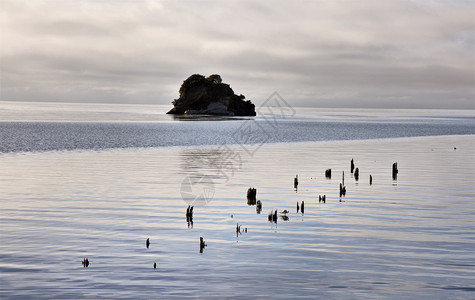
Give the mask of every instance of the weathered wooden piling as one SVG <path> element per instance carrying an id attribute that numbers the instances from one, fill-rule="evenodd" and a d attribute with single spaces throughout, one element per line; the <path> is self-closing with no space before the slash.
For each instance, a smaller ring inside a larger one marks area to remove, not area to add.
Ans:
<path id="1" fill-rule="evenodd" d="M 188 206 L 186 212 L 186 218 L 188 223 L 188 227 L 190 227 L 190 223 L 192 226 L 193 220 L 193 208 L 195 207 L 191 206 Z"/>
<path id="2" fill-rule="evenodd" d="M 195 207 L 191 206 L 188 206 L 187 210 L 186 211 L 186 216 L 188 220 L 188 218 L 192 219 L 193 217 L 193 208 Z"/>
<path id="3" fill-rule="evenodd" d="M 300 209 L 302 214 L 304 214 L 304 200 L 303 202 L 302 200 Z"/>
<path id="4" fill-rule="evenodd" d="M 341 182 L 340 184 L 340 197 L 345 196 L 346 194 L 346 188 Z"/>
<path id="5" fill-rule="evenodd" d="M 320 194 L 319 196 L 319 203 L 326 203 L 326 195 L 321 196 Z"/>
<path id="6" fill-rule="evenodd" d="M 392 176 L 393 180 L 397 180 L 398 171 L 397 162 L 395 162 L 394 164 L 393 162 L 392 169 Z"/>
<path id="7" fill-rule="evenodd" d="M 325 169 L 325 177 L 329 179 L 331 179 L 331 169 L 327 169 L 326 171 Z"/>
<path id="8" fill-rule="evenodd" d="M 297 203 L 297 213 L 299 213 L 300 207 L 298 200 Z"/>
<path id="9" fill-rule="evenodd" d="M 268 221 L 271 222 L 277 223 L 277 210 L 274 211 L 273 209 L 270 214 L 268 216 Z"/>
<path id="10" fill-rule="evenodd" d="M 256 210 L 257 214 L 260 214 L 262 210 L 262 202 L 259 200 L 257 200 L 256 205 Z"/>
<path id="11" fill-rule="evenodd" d="M 241 235 L 241 224 L 240 226 L 237 222 L 236 229 L 236 234 L 238 237 L 240 233 Z"/>
<path id="12" fill-rule="evenodd" d="M 203 250 L 207 245 L 204 240 L 203 237 L 200 237 L 200 253 L 203 253 Z"/>
<path id="13" fill-rule="evenodd" d="M 369 184 L 372 185 L 372 175 L 370 174 L 369 180 Z"/>
<path id="14" fill-rule="evenodd" d="M 297 189 L 299 183 L 298 179 L 298 175 L 296 175 L 296 177 L 294 179 L 294 189 Z"/>
<path id="15" fill-rule="evenodd" d="M 252 198 L 256 198 L 256 196 L 257 190 L 254 188 L 249 188 L 247 192 L 247 197 L 250 198 L 250 197 Z"/>
<path id="16" fill-rule="evenodd" d="M 149 248 L 150 244 L 149 238 L 147 238 L 146 243 L 146 248 Z"/>
<path id="17" fill-rule="evenodd" d="M 156 269 L 156 262 L 154 262 L 154 269 Z"/>
<path id="18" fill-rule="evenodd" d="M 351 162 L 350 169 L 351 173 L 353 173 L 355 168 L 354 161 L 352 157 Z"/>
<path id="19" fill-rule="evenodd" d="M 88 258 L 84 258 L 82 262 L 83 267 L 86 268 L 89 266 L 89 262 Z"/>
<path id="20" fill-rule="evenodd" d="M 247 192 L 247 204 L 250 205 L 255 205 L 256 203 L 256 196 L 257 190 L 254 188 L 249 188 Z"/>
<path id="21" fill-rule="evenodd" d="M 344 187 L 344 170 L 342 173 L 342 184 Z"/>
<path id="22" fill-rule="evenodd" d="M 357 182 L 359 179 L 359 168 L 356 168 L 354 171 L 354 177 Z"/>

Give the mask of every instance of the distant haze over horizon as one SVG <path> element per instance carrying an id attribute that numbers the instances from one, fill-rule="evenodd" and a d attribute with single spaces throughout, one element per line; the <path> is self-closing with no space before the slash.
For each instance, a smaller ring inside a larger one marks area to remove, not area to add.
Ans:
<path id="1" fill-rule="evenodd" d="M 42 1 L 0 0 L 0 101 L 155 104 L 172 106 L 171 101 L 177 98 L 180 85 L 191 74 L 220 74 L 224 82 L 229 83 L 236 94 L 243 94 L 259 107 L 275 90 L 292 106 L 301 107 L 396 108 L 430 108 L 475 109 L 475 2 L 467 0 L 435 1 L 400 0 L 334 1 L 141 1 L 111 0 L 91 1 L 46 0 Z"/>

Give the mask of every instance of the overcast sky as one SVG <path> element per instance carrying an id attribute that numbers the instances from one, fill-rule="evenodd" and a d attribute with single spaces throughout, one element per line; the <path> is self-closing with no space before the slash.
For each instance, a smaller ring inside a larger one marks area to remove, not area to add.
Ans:
<path id="1" fill-rule="evenodd" d="M 236 93 L 244 95 L 258 105 L 276 90 L 292 106 L 339 107 L 475 108 L 475 1 L 385 0 L 267 1 L 198 1 L 44 0 L 0 0 L 1 101 L 43 101 L 168 104 L 177 97 L 180 84 L 191 74 L 220 74 L 224 82 L 229 83 Z"/>

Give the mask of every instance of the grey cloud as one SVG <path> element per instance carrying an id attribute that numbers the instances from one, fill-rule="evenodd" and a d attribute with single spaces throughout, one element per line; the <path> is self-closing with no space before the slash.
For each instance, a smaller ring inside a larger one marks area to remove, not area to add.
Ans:
<path id="1" fill-rule="evenodd" d="M 297 105 L 316 106 L 331 106 L 394 107 L 396 101 L 397 105 L 428 107 L 473 107 L 475 58 L 474 45 L 473 5 L 464 1 L 442 2 L 400 1 L 366 1 L 362 4 L 345 1 L 245 1 L 221 3 L 197 1 L 143 1 L 89 1 L 73 2 L 52 0 L 43 2 L 3 1 L 1 53 L 1 100 L 117 102 L 167 104 L 176 97 L 179 84 L 192 73 L 210 74 L 219 73 L 238 92 L 259 103 L 276 89 Z"/>

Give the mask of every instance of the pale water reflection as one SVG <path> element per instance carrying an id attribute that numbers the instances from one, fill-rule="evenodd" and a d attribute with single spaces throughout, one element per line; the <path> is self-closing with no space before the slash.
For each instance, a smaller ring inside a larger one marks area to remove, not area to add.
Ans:
<path id="1" fill-rule="evenodd" d="M 5 298 L 181 298 L 188 297 L 221 298 L 289 298 L 293 297 L 351 299 L 366 298 L 469 299 L 475 290 L 474 225 L 475 139 L 473 135 L 355 141 L 267 144 L 250 156 L 239 145 L 229 148 L 243 158 L 241 166 L 230 171 L 209 163 L 221 155 L 219 147 L 211 146 L 89 151 L 1 154 L 0 159 L 0 223 L 1 231 L 0 258 L 0 297 Z M 193 228 L 188 228 L 185 212 L 188 204 L 183 200 L 180 191 L 185 176 L 199 178 L 202 173 L 214 183 L 214 195 L 208 205 L 194 207 Z M 252 186 L 257 188 L 257 200 L 262 201 L 262 213 L 257 215 L 255 206 L 247 206 L 246 192 Z M 267 222 L 267 213 L 289 209 L 288 221 Z M 340 200 L 338 190 L 343 170 L 348 194 Z M 349 171 L 352 157 L 360 171 L 360 179 L 356 182 Z M 391 165 L 398 161 L 399 174 L 396 182 L 391 177 Z M 305 201 L 305 213 L 297 213 L 295 203 Z M 293 190 L 293 179 L 297 173 L 299 180 L 298 193 Z M 236 236 L 236 223 L 249 230 Z M 200 237 L 209 245 L 200 254 Z M 89 268 L 83 268 L 81 261 L 86 257 L 90 260 Z M 326 204 L 318 203 L 318 195 L 326 195 Z M 325 171 L 332 168 L 332 179 L 325 178 Z M 144 244 L 148 237 L 151 243 L 148 250 Z M 374 182 L 369 186 L 369 174 Z"/>

